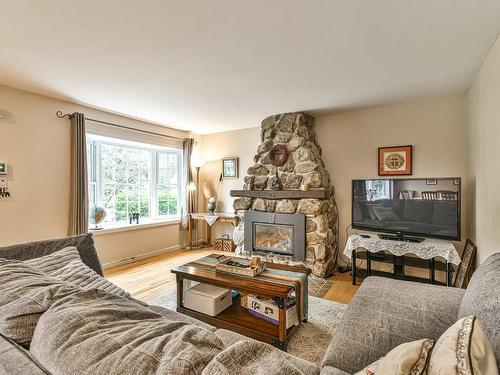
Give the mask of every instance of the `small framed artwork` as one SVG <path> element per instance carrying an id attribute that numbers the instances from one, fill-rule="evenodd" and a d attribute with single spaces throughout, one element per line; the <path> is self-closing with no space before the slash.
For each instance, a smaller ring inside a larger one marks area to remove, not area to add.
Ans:
<path id="1" fill-rule="evenodd" d="M 426 179 L 426 185 L 437 185 L 437 179 Z"/>
<path id="2" fill-rule="evenodd" d="M 239 173 L 238 168 L 238 157 L 229 157 L 227 158 L 223 158 L 222 161 L 223 178 L 238 178 Z"/>
<path id="3" fill-rule="evenodd" d="M 380 147 L 378 150 L 378 172 L 379 176 L 406 175 L 412 175 L 412 148 L 411 144 L 406 146 L 388 147 Z"/>

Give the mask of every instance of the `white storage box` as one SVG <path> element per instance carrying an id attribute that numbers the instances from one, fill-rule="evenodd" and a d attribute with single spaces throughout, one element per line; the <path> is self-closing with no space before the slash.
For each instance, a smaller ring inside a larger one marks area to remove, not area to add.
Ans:
<path id="1" fill-rule="evenodd" d="M 194 286 L 189 289 L 184 291 L 184 300 L 183 307 L 212 316 L 215 316 L 227 308 L 232 305 L 232 299 L 231 290 L 207 284 L 201 283 L 195 286 Z"/>

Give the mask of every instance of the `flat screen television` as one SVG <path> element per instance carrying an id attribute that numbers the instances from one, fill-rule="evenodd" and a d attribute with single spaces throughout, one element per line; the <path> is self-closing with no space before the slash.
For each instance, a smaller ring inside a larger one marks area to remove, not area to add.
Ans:
<path id="1" fill-rule="evenodd" d="M 415 236 L 456 240 L 460 240 L 460 216 L 461 178 L 431 178 L 427 179 L 415 178 L 399 178 L 397 179 L 361 179 L 352 181 L 352 227 L 356 229 L 396 234 L 401 237 L 406 236 Z"/>

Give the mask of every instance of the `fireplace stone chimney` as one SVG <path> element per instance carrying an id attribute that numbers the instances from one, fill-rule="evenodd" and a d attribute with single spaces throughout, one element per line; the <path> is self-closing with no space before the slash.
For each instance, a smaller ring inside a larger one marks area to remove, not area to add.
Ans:
<path id="1" fill-rule="evenodd" d="M 321 156 L 321 148 L 316 140 L 314 129 L 314 118 L 304 113 L 287 113 L 267 117 L 261 123 L 261 143 L 254 158 L 255 164 L 248 168 L 242 191 L 232 191 L 230 195 L 239 197 L 233 202 L 233 208 L 241 216 L 240 224 L 235 228 L 233 237 L 237 247 L 236 251 L 241 253 L 244 249 L 244 210 L 251 210 L 273 213 L 300 213 L 306 215 L 306 263 L 316 276 L 325 277 L 332 273 L 336 265 L 338 212 L 334 197 L 334 190 Z"/>

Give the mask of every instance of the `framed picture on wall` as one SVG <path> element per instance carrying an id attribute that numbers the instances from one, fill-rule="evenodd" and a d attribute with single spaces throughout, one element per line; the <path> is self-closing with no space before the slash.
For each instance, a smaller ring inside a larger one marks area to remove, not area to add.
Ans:
<path id="1" fill-rule="evenodd" d="M 222 161 L 222 170 L 223 178 L 238 178 L 239 173 L 238 168 L 238 157 L 229 157 L 227 158 L 223 158 Z"/>
<path id="2" fill-rule="evenodd" d="M 386 147 L 380 147 L 378 150 L 378 172 L 379 176 L 408 175 L 412 174 L 412 148 L 411 144 L 406 146 Z"/>

